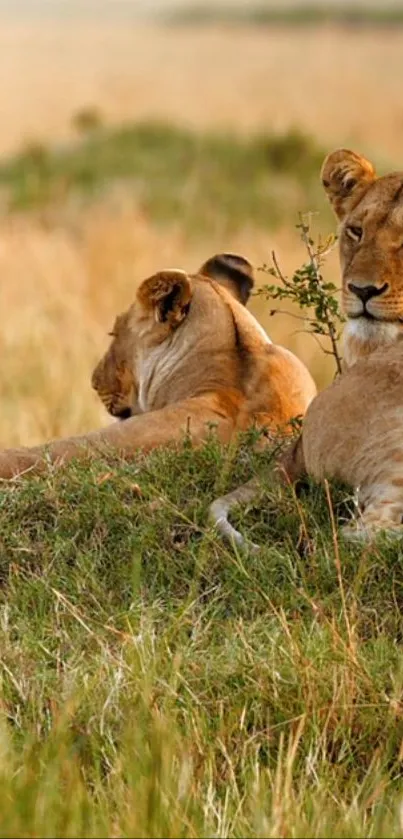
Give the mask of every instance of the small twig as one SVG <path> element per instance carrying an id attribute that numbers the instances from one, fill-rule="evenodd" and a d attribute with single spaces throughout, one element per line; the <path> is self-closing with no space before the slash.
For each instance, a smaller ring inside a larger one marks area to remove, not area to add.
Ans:
<path id="1" fill-rule="evenodd" d="M 297 315 L 296 313 L 280 309 L 273 309 L 269 311 L 269 316 L 274 316 L 278 314 L 291 317 L 295 319 L 300 320 L 306 323 L 307 319 L 307 316 L 303 315 Z"/>
<path id="2" fill-rule="evenodd" d="M 286 288 L 292 289 L 292 285 L 287 279 L 282 272 L 279 266 L 276 255 L 274 249 L 271 253 L 272 260 L 275 270 L 277 276 L 281 281 Z"/>
<path id="3" fill-rule="evenodd" d="M 313 332 L 310 333 L 323 353 L 326 355 L 330 355 L 334 356 L 333 348 L 332 350 L 328 350 L 322 346 L 319 336 Z"/>
<path id="4" fill-rule="evenodd" d="M 320 240 L 316 246 L 310 235 L 310 216 L 305 219 L 300 215 L 300 223 L 296 226 L 300 231 L 300 235 L 307 253 L 308 260 L 303 266 L 295 271 L 291 280 L 285 276 L 280 266 L 274 251 L 272 253 L 272 267 L 265 265 L 261 269 L 275 278 L 277 285 L 267 285 L 258 290 L 257 294 L 265 294 L 268 299 L 279 300 L 287 299 L 296 304 L 303 310 L 307 309 L 311 312 L 305 317 L 287 313 L 302 320 L 307 324 L 306 331 L 312 334 L 325 354 L 332 355 L 335 361 L 337 374 L 342 373 L 342 361 L 338 348 L 339 326 L 343 319 L 338 302 L 334 295 L 338 290 L 333 284 L 324 281 L 321 271 L 321 267 L 328 253 L 333 249 L 335 242 L 335 237 L 329 237 L 323 244 Z M 318 336 L 328 337 L 332 349 L 326 350 L 319 341 Z M 272 309 L 270 314 L 285 313 L 281 310 Z"/>
<path id="5" fill-rule="evenodd" d="M 336 363 L 337 373 L 341 375 L 342 369 L 342 362 L 338 351 L 337 340 L 337 333 L 326 298 L 324 298 L 324 310 L 325 320 L 332 347 L 332 351 Z M 305 245 L 309 257 L 317 277 L 318 285 L 323 285 L 323 280 L 320 268 L 321 267 L 318 254 L 313 251 L 312 245 L 312 241 L 309 236 L 309 227 L 306 226 L 301 218 L 300 228 L 302 241 Z M 322 259 L 331 251 L 330 245 L 321 255 Z"/>

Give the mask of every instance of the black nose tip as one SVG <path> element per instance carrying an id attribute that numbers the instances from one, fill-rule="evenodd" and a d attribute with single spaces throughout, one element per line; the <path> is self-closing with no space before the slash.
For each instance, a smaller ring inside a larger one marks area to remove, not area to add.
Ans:
<path id="1" fill-rule="evenodd" d="M 132 415 L 132 411 L 130 407 L 128 407 L 116 412 L 114 412 L 114 416 L 120 420 L 124 420 L 129 419 Z"/>
<path id="2" fill-rule="evenodd" d="M 364 304 L 368 302 L 371 298 L 379 296 L 385 292 L 388 288 L 388 283 L 386 283 L 380 288 L 371 285 L 367 286 L 358 286 L 352 283 L 348 284 L 349 290 L 359 298 Z"/>

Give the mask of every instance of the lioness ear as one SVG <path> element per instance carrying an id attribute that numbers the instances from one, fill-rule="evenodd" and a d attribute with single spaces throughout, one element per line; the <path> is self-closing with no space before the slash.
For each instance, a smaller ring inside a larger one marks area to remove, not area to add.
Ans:
<path id="1" fill-rule="evenodd" d="M 372 182 L 377 178 L 373 165 L 364 157 L 349 150 L 340 149 L 328 154 L 322 166 L 321 175 L 322 183 L 328 198 L 337 217 L 341 220 L 358 204 Z"/>
<path id="2" fill-rule="evenodd" d="M 241 303 L 246 304 L 248 300 L 254 284 L 254 272 L 251 263 L 243 257 L 235 254 L 227 253 L 215 255 L 206 261 L 201 267 L 198 273 L 210 277 L 220 284 L 226 287 Z"/>
<path id="3" fill-rule="evenodd" d="M 143 281 L 137 292 L 137 297 L 142 305 L 154 311 L 155 321 L 163 323 L 167 323 L 175 328 L 186 317 L 192 295 L 190 279 L 184 271 L 173 269 L 162 271 Z"/>

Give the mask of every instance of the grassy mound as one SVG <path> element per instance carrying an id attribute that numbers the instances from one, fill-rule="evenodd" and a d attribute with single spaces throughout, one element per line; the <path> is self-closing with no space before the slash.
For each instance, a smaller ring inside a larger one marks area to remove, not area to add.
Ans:
<path id="1" fill-rule="evenodd" d="M 324 490 L 309 486 L 299 498 L 270 484 L 270 453 L 255 454 L 246 438 L 237 453 L 220 447 L 213 437 L 197 452 L 185 443 L 179 452 L 162 451 L 128 464 L 104 462 L 71 466 L 42 478 L 31 478 L 3 488 L 0 497 L 1 652 L 0 787 L 1 836 L 400 836 L 403 746 L 402 655 L 403 566 L 400 545 L 381 544 L 371 548 L 345 547 L 336 541 Z M 255 471 L 265 476 L 267 486 L 261 503 L 239 514 L 238 525 L 263 545 L 260 555 L 238 555 L 222 544 L 205 524 L 210 499 L 246 479 Z M 332 498 L 336 519 L 343 517 L 351 504 L 343 489 L 334 488 Z"/>

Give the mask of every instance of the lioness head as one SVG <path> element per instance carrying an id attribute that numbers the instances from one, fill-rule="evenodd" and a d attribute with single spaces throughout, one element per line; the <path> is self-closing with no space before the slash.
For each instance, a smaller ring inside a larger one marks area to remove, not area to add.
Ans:
<path id="1" fill-rule="evenodd" d="M 371 352 L 382 344 L 392 342 L 403 336 L 403 173 L 394 173 L 377 178 L 373 165 L 360 155 L 348 150 L 340 149 L 328 155 L 323 164 L 321 175 L 325 191 L 340 222 L 339 247 L 342 276 L 342 295 L 343 307 L 348 319 L 344 335 L 346 365 L 350 366 L 359 358 Z"/>
<path id="2" fill-rule="evenodd" d="M 197 357 L 197 347 L 206 351 L 226 351 L 232 322 L 230 312 L 213 287 L 217 285 L 225 287 L 240 303 L 246 304 L 254 282 L 252 266 L 245 258 L 234 254 L 218 254 L 206 261 L 196 275 L 188 275 L 185 271 L 174 269 L 162 271 L 143 281 L 138 288 L 134 302 L 127 311 L 117 317 L 111 332 L 112 341 L 108 350 L 93 372 L 92 385 L 110 414 L 120 419 L 126 419 L 133 415 L 158 406 L 155 402 L 155 371 L 158 366 L 159 391 L 165 387 L 160 380 L 166 381 L 166 389 L 172 388 L 172 379 L 175 367 L 181 367 L 183 382 L 176 381 L 176 389 L 185 393 L 192 370 L 186 369 L 186 359 L 192 351 Z M 187 321 L 191 324 L 186 332 Z M 169 402 L 169 393 L 164 396 Z"/>

